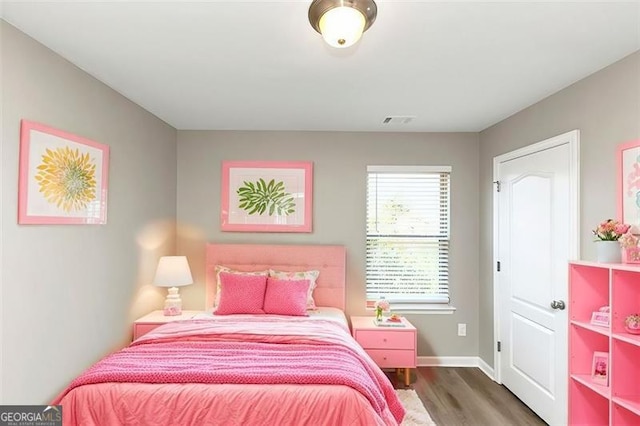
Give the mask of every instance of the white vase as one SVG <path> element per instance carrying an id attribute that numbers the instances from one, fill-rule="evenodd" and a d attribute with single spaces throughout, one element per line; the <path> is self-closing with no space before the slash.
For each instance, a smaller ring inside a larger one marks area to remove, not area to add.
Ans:
<path id="1" fill-rule="evenodd" d="M 621 249 L 620 245 L 618 241 L 596 241 L 597 251 L 597 261 L 604 263 L 621 263 Z"/>

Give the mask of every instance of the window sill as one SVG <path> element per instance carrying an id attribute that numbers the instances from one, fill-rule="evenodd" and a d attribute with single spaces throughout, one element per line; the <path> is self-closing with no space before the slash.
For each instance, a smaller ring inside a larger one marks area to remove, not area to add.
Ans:
<path id="1" fill-rule="evenodd" d="M 446 304 L 404 304 L 400 305 L 396 304 L 392 306 L 392 311 L 405 314 L 452 314 L 457 310 L 454 306 Z"/>

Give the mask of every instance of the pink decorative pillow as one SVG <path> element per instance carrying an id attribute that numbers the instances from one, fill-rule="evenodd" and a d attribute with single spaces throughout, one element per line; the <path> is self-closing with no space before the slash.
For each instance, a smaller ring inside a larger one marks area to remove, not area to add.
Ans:
<path id="1" fill-rule="evenodd" d="M 218 306 L 214 313 L 218 315 L 239 314 L 264 314 L 263 306 L 264 302 L 266 283 L 267 277 L 258 275 L 245 275 L 222 272 L 219 274 L 221 281 L 221 288 L 220 301 Z"/>
<path id="2" fill-rule="evenodd" d="M 316 270 L 304 271 L 279 271 L 271 269 L 269 271 L 269 276 L 273 278 L 285 280 L 309 280 L 310 284 L 308 289 L 307 298 L 307 309 L 315 310 L 316 308 L 315 302 L 313 298 L 313 292 L 316 287 L 316 281 L 319 275 L 320 271 Z"/>
<path id="3" fill-rule="evenodd" d="M 297 316 L 308 316 L 307 311 L 307 297 L 310 284 L 310 280 L 284 280 L 268 277 L 267 282 L 263 308 L 265 313 L 270 314 Z"/>
<path id="4" fill-rule="evenodd" d="M 251 272 L 241 271 L 234 270 L 225 266 L 219 265 L 215 265 L 216 287 L 216 292 L 214 304 L 214 307 L 219 305 L 220 301 L 221 286 L 220 273 L 225 272 L 234 274 L 249 275 L 260 275 L 265 277 L 269 275 L 269 270 L 255 271 Z"/>

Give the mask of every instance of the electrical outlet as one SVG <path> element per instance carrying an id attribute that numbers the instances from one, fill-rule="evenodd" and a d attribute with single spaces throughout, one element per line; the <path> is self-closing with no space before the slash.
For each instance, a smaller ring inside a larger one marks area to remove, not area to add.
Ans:
<path id="1" fill-rule="evenodd" d="M 458 326 L 458 336 L 466 336 L 466 324 L 464 323 L 459 323 Z"/>

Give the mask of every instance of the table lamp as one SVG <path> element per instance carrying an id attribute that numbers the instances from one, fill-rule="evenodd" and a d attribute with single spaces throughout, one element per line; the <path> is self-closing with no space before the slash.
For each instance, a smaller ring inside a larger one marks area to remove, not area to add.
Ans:
<path id="1" fill-rule="evenodd" d="M 193 280 L 186 256 L 164 256 L 160 258 L 153 283 L 154 285 L 164 287 L 169 287 L 163 310 L 165 316 L 173 316 L 182 314 L 182 302 L 177 287 L 192 284 Z"/>

